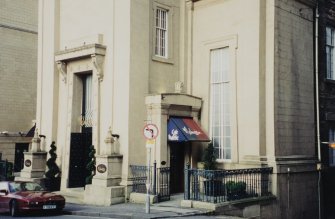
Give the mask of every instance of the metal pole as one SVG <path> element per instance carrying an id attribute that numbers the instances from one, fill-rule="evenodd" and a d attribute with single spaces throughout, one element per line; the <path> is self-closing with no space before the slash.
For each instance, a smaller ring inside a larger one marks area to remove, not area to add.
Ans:
<path id="1" fill-rule="evenodd" d="M 146 201 L 146 213 L 149 214 L 150 212 L 150 171 L 151 155 L 151 149 L 152 148 L 148 147 L 148 156 L 147 173 L 147 182 L 146 186 L 147 190 Z"/>
<path id="2" fill-rule="evenodd" d="M 156 184 L 157 170 L 156 168 L 157 166 L 156 160 L 155 159 L 153 166 L 153 170 L 154 174 L 153 175 L 153 195 L 156 195 L 156 187 L 157 189 Z"/>
<path id="3" fill-rule="evenodd" d="M 188 163 L 187 162 L 184 175 L 185 179 L 185 186 L 184 199 L 186 200 L 190 200 L 190 173 L 189 168 L 190 170 L 190 164 Z"/>

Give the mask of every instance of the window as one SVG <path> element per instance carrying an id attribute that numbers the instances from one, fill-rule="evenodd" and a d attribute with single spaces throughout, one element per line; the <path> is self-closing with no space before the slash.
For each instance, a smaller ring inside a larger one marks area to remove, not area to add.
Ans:
<path id="1" fill-rule="evenodd" d="M 210 72 L 211 76 L 210 87 L 211 92 L 210 97 L 210 130 L 211 136 L 213 143 L 214 148 L 218 159 L 231 160 L 232 139 L 231 106 L 231 82 L 229 74 L 230 69 L 229 62 L 229 47 L 211 50 L 210 55 Z"/>
<path id="2" fill-rule="evenodd" d="M 167 58 L 168 56 L 168 10 L 160 8 L 156 8 L 155 19 L 155 55 L 161 57 Z"/>
<path id="3" fill-rule="evenodd" d="M 329 148 L 329 166 L 335 166 L 335 149 L 334 149 L 330 147 Z M 334 142 L 335 140 L 335 129 L 331 128 L 329 130 L 329 142 Z"/>
<path id="4" fill-rule="evenodd" d="M 326 30 L 326 51 L 327 69 L 327 79 L 335 80 L 334 63 L 335 65 L 334 58 L 334 28 L 327 27 Z"/>
<path id="5" fill-rule="evenodd" d="M 86 74 L 82 76 L 83 91 L 82 102 L 82 132 L 92 132 L 92 125 L 93 107 L 93 101 L 92 96 L 93 98 L 92 91 L 92 74 Z"/>

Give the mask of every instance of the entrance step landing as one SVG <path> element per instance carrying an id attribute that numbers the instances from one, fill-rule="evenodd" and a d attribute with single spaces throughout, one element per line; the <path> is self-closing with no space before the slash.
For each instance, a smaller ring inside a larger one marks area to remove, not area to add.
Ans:
<path id="1" fill-rule="evenodd" d="M 69 189 L 64 190 L 57 192 L 57 193 L 65 197 L 67 203 L 82 204 L 84 204 L 84 188 L 71 188 Z"/>

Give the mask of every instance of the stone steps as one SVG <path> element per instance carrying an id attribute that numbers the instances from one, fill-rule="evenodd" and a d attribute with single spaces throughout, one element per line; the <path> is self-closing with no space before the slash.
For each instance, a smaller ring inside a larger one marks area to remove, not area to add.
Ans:
<path id="1" fill-rule="evenodd" d="M 80 204 L 84 204 L 84 188 L 72 188 L 56 192 L 56 193 L 61 195 L 65 197 L 66 201 L 66 202 L 71 203 Z"/>

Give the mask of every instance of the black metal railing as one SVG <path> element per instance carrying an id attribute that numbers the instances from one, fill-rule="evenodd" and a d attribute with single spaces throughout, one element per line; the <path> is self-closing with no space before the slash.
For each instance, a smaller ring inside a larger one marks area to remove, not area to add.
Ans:
<path id="1" fill-rule="evenodd" d="M 258 168 L 246 169 L 224 170 L 214 170 L 194 169 L 190 169 L 189 165 L 187 165 L 185 171 L 185 187 L 184 200 L 194 200 L 206 202 L 218 203 L 246 198 L 257 197 L 272 196 L 271 191 L 271 187 L 270 174 L 272 174 L 272 168 Z"/>
<path id="2" fill-rule="evenodd" d="M 13 163 L 11 162 L 6 161 L 8 160 L 0 160 L 0 181 L 12 180 L 14 179 L 13 170 Z"/>
<path id="3" fill-rule="evenodd" d="M 158 196 L 158 201 L 170 200 L 170 191 L 169 187 L 170 179 L 170 167 L 164 167 L 156 168 L 156 162 L 154 162 L 154 166 L 150 166 L 149 171 L 147 166 L 139 165 L 130 165 L 131 172 L 132 186 L 132 192 L 141 193 L 147 193 L 146 184 L 150 183 L 149 194 Z"/>

